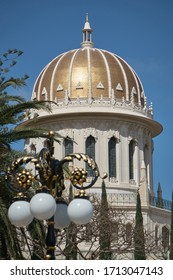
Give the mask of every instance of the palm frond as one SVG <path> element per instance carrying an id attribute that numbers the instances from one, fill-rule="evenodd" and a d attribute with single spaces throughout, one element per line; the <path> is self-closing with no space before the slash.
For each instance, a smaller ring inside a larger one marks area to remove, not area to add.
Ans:
<path id="1" fill-rule="evenodd" d="M 3 151 L 4 154 L 7 150 L 10 150 L 10 146 L 8 142 L 6 142 L 6 140 L 2 138 L 1 137 L 1 133 L 0 135 L 0 151 L 1 155 Z"/>
<path id="2" fill-rule="evenodd" d="M 0 105 L 6 104 L 8 102 L 17 102 L 21 103 L 26 101 L 25 100 L 23 97 L 19 96 L 15 96 L 7 94 L 4 94 L 0 93 Z"/>
<path id="3" fill-rule="evenodd" d="M 21 87 L 26 85 L 26 81 L 25 83 L 26 78 L 15 78 L 11 77 L 10 79 L 5 81 L 0 84 L 0 92 L 3 92 L 7 87 L 12 86 L 14 88 Z"/>
<path id="4" fill-rule="evenodd" d="M 5 131 L 5 133 L 1 133 L 0 136 L 0 147 L 2 146 L 1 143 L 5 145 L 5 143 L 9 145 L 10 144 L 17 141 L 29 138 L 49 138 L 49 135 L 47 130 L 46 129 L 32 128 L 27 128 L 29 129 L 21 130 L 16 130 L 10 129 L 12 130 Z M 59 135 L 61 134 L 55 133 L 54 140 L 59 143 L 60 141 L 57 139 L 59 138 L 63 138 L 63 137 Z"/>
<path id="5" fill-rule="evenodd" d="M 1 107 L 0 112 L 0 123 L 1 125 L 10 124 L 16 124 L 18 121 L 18 115 L 21 114 L 22 114 L 23 118 L 25 117 L 24 112 L 26 110 L 34 109 L 39 110 L 41 109 L 51 112 L 51 110 L 50 103 L 54 103 L 55 102 L 45 101 L 28 101 L 26 102 L 22 102 L 17 104 L 13 104 L 11 105 L 7 104 Z"/>

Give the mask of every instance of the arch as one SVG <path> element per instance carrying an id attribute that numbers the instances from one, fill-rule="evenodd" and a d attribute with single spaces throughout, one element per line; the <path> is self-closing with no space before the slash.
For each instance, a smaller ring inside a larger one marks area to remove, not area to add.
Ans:
<path id="1" fill-rule="evenodd" d="M 91 136 L 87 137 L 85 144 L 86 149 L 84 150 L 86 150 L 86 154 L 91 158 L 94 160 L 95 160 L 95 142 L 96 142 L 94 137 L 90 135 Z M 88 174 L 89 177 L 92 177 L 92 172 L 91 168 L 87 165 L 86 166 L 86 170 Z"/>
<path id="2" fill-rule="evenodd" d="M 108 168 L 109 174 L 109 178 L 116 178 L 117 174 L 116 165 L 116 148 L 117 140 L 114 136 L 112 137 L 111 137 L 108 143 L 108 162 L 109 170 Z"/>
<path id="3" fill-rule="evenodd" d="M 31 143 L 30 146 L 30 151 L 32 154 L 36 154 L 36 145 L 33 143 Z"/>
<path id="4" fill-rule="evenodd" d="M 64 143 L 64 154 L 65 156 L 73 153 L 73 144 L 72 140 L 71 140 L 67 138 L 65 138 Z"/>
<path id="5" fill-rule="evenodd" d="M 50 140 L 49 139 L 45 139 L 43 143 L 44 148 L 45 148 L 49 149 L 50 147 Z"/>
<path id="6" fill-rule="evenodd" d="M 158 245 L 159 233 L 159 226 L 157 225 L 155 225 L 155 245 L 157 246 Z"/>
<path id="7" fill-rule="evenodd" d="M 129 221 L 125 226 L 125 234 L 126 242 L 130 245 L 132 242 L 132 225 Z"/>
<path id="8" fill-rule="evenodd" d="M 116 243 L 118 241 L 118 237 L 119 231 L 118 222 L 116 221 L 112 221 L 111 223 L 111 227 L 112 241 L 113 239 Z"/>
<path id="9" fill-rule="evenodd" d="M 149 145 L 147 144 L 145 144 L 144 149 L 144 160 L 146 168 L 146 172 L 147 184 L 149 184 Z"/>
<path id="10" fill-rule="evenodd" d="M 168 248 L 169 244 L 169 230 L 167 226 L 163 226 L 162 229 L 162 245 L 164 249 L 167 248 Z"/>
<path id="11" fill-rule="evenodd" d="M 130 180 L 134 180 L 134 157 L 135 145 L 135 141 L 133 140 L 131 140 L 129 144 L 129 178 Z"/>

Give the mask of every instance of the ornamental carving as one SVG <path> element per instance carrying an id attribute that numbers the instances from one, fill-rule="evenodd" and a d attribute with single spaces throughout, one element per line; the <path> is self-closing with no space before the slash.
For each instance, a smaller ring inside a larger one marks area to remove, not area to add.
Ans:
<path id="1" fill-rule="evenodd" d="M 85 139 L 90 136 L 93 136 L 95 139 L 96 141 L 98 138 L 98 131 L 94 128 L 88 128 L 84 130 L 84 137 Z"/>
<path id="2" fill-rule="evenodd" d="M 117 141 L 118 144 L 120 141 L 120 135 L 119 131 L 117 131 L 109 130 L 108 134 L 107 135 L 108 140 L 113 137 L 115 137 Z"/>

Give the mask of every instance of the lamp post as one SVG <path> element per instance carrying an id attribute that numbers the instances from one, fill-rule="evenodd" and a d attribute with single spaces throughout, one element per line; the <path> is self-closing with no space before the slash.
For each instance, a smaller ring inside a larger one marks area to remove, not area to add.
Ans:
<path id="1" fill-rule="evenodd" d="M 93 159 L 86 155 L 81 153 L 67 155 L 60 161 L 54 158 L 54 134 L 51 130 L 48 135 L 49 143 L 49 148 L 43 148 L 37 157 L 30 156 L 17 159 L 8 168 L 6 176 L 6 182 L 8 187 L 16 193 L 14 201 L 9 208 L 8 212 L 8 216 L 12 224 L 17 227 L 23 227 L 29 225 L 34 218 L 47 221 L 47 233 L 45 242 L 46 246 L 46 250 L 45 259 L 55 259 L 55 248 L 56 242 L 54 228 L 63 228 L 68 226 L 71 221 L 77 224 L 85 224 L 89 222 L 92 217 L 93 211 L 93 207 L 86 194 L 85 190 L 91 188 L 97 180 L 99 176 L 99 170 L 97 165 Z M 93 176 L 90 183 L 86 183 L 87 173 L 83 168 L 74 168 L 70 175 L 71 184 L 78 190 L 78 193 L 68 206 L 62 195 L 65 188 L 64 183 L 64 176 L 63 167 L 67 162 L 71 162 L 75 159 L 82 160 L 90 167 L 93 172 Z M 27 196 L 28 189 L 33 190 L 36 183 L 37 183 L 36 195 L 35 193 L 31 199 Z M 28 165 L 34 164 L 35 174 L 25 167 Z"/>

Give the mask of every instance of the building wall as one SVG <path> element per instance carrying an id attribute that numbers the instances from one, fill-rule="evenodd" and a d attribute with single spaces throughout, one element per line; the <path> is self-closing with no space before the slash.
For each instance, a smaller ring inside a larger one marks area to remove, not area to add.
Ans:
<path id="1" fill-rule="evenodd" d="M 109 192 L 136 192 L 140 185 L 142 161 L 146 162 L 146 174 L 147 178 L 146 185 L 147 190 L 152 192 L 153 188 L 152 175 L 152 140 L 150 131 L 143 125 L 134 123 L 131 121 L 113 117 L 97 116 L 91 114 L 88 116 L 75 116 L 72 118 L 64 118 L 59 120 L 58 117 L 50 120 L 48 118 L 44 124 L 46 128 L 57 132 L 64 137 L 69 137 L 74 141 L 73 148 L 73 153 L 86 153 L 85 145 L 87 137 L 92 136 L 95 140 L 95 160 L 99 168 L 101 176 L 106 172 L 109 173 L 108 143 L 112 136 L 116 138 L 116 178 L 109 178 L 109 174 L 106 180 L 106 185 Z M 129 179 L 129 143 L 133 140 L 134 142 L 134 154 L 133 159 L 134 171 L 134 179 Z M 65 156 L 64 139 L 60 139 L 61 144 L 55 143 L 55 156 L 57 159 L 61 159 Z M 28 143 L 27 148 L 30 148 L 31 144 L 35 144 L 37 153 L 43 146 L 44 140 L 35 141 L 30 139 L 30 143 Z M 95 189 L 100 188 L 101 178 L 94 187 Z M 83 165 L 85 168 L 84 163 L 78 162 L 78 165 Z"/>

